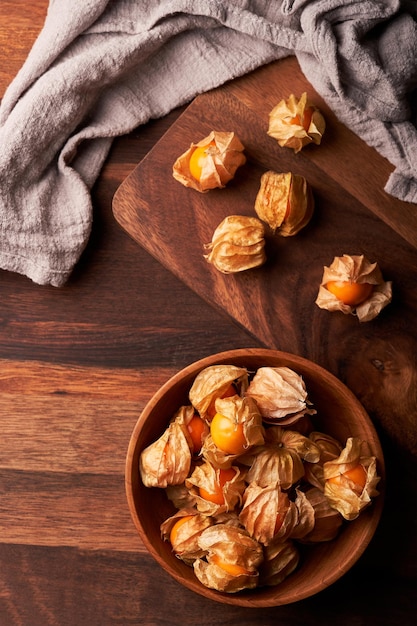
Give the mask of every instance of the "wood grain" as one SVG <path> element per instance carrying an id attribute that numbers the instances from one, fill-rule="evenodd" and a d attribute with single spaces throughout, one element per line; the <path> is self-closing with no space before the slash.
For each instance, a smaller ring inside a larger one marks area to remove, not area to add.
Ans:
<path id="1" fill-rule="evenodd" d="M 47 2 L 42 0 L 32 4 L 29 12 L 26 0 L 3 0 L 0 4 L 0 59 L 2 59 L 2 63 L 0 63 L 0 98 L 11 81 L 12 77 L 18 72 L 25 60 L 44 22 L 47 10 Z"/>
<path id="2" fill-rule="evenodd" d="M 295 626 L 352 625 L 366 622 L 367 626 L 412 626 L 415 621 L 415 512 L 409 494 L 415 492 L 415 465 L 405 463 L 405 446 L 384 435 L 383 444 L 387 467 L 386 505 L 376 535 L 357 565 L 339 581 L 315 597 L 293 605 L 261 610 L 227 607 L 205 599 L 175 583 L 143 548 L 130 518 L 124 491 L 124 458 L 137 413 L 167 376 L 197 359 L 220 350 L 261 346 L 261 342 L 234 322 L 223 310 L 209 305 L 126 234 L 113 219 L 111 198 L 121 183 L 177 119 L 184 108 L 116 140 L 93 192 L 94 222 L 91 239 L 69 283 L 61 290 L 35 285 L 22 276 L 0 271 L 0 624 L 6 626 L 162 626 L 175 623 L 210 626 L 228 624 L 273 626 L 278 622 Z M 410 354 L 401 347 L 401 363 L 389 344 L 395 316 L 376 326 L 384 341 L 377 344 L 365 328 L 359 332 L 366 345 L 356 349 L 355 333 L 342 333 L 337 342 L 324 321 L 318 328 L 306 322 L 300 330 L 323 362 L 331 354 L 334 369 L 347 376 L 351 387 L 364 388 L 355 364 L 364 354 L 373 382 L 364 400 L 377 408 L 387 397 L 393 401 L 390 383 L 410 381 Z M 1 0 L 0 5 L 0 98 L 24 61 L 42 25 L 49 1 Z M 406 285 L 397 285 L 397 304 L 407 303 Z M 398 275 L 402 257 L 401 250 L 396 261 Z M 251 95 L 246 87 L 247 109 Z M 240 100 L 241 88 L 232 98 Z"/>

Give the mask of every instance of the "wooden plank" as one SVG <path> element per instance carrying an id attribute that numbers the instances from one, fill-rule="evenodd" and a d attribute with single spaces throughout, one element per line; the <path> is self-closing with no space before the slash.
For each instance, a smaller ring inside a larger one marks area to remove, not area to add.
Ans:
<path id="1" fill-rule="evenodd" d="M 0 581 L 0 624 L 22 626 L 65 626 L 69 625 L 110 626 L 162 626 L 180 623 L 189 626 L 231 624 L 242 626 L 276 626 L 277 620 L 282 624 L 318 626 L 336 623 L 342 626 L 364 623 L 364 615 L 368 624 L 375 626 L 412 625 L 415 605 L 415 584 L 403 578 L 396 586 L 381 566 L 380 570 L 367 568 L 365 563 L 359 564 L 339 581 L 316 596 L 292 605 L 250 610 L 244 607 L 233 607 L 208 600 L 182 587 L 157 565 L 149 555 L 95 550 L 89 551 L 63 548 L 0 544 L 0 570 L 7 573 L 7 582 Z"/>
<path id="2" fill-rule="evenodd" d="M 175 373 L 174 369 L 144 370 L 120 370 L 54 365 L 38 363 L 0 361 L 0 414 L 2 421 L 2 436 L 0 440 L 0 469 L 34 472 L 76 472 L 123 476 L 125 460 L 129 438 L 142 409 L 158 388 Z"/>
<path id="3" fill-rule="evenodd" d="M 57 462 L 55 472 L 43 473 L 35 471 L 26 471 L 0 470 L 0 532 L 2 543 L 23 544 L 41 546 L 63 546 L 83 549 L 146 552 L 136 530 L 127 507 L 124 489 L 123 471 L 119 471 L 118 476 L 81 473 L 83 459 L 79 459 L 79 467 L 64 473 Z M 113 449 L 102 460 L 102 464 L 116 453 Z M 104 454 L 98 449 L 96 454 Z M 48 439 L 48 445 L 54 445 Z"/>

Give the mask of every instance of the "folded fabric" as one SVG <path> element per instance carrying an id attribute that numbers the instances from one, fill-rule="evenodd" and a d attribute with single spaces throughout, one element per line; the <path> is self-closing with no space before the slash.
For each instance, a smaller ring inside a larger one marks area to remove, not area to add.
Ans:
<path id="1" fill-rule="evenodd" d="M 9 87 L 0 106 L 0 268 L 24 274 L 37 283 L 61 286 L 67 281 L 88 240 L 92 226 L 91 189 L 105 161 L 113 138 L 127 133 L 151 119 L 159 117 L 203 92 L 272 61 L 295 53 L 306 76 L 343 122 L 388 159 L 396 167 L 385 188 L 390 193 L 409 202 L 417 202 L 417 134 L 411 98 L 417 86 L 417 30 L 415 6 L 395 0 L 282 0 L 118 0 L 51 0 L 45 24 L 23 67 Z"/>

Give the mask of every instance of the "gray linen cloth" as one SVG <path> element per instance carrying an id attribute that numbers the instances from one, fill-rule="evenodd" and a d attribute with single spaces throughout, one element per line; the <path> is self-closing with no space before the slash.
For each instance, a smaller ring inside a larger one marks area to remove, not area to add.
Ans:
<path id="1" fill-rule="evenodd" d="M 205 91 L 267 63 L 291 54 L 297 56 L 304 74 L 338 116 L 349 127 L 384 156 L 396 167 L 386 184 L 386 192 L 404 200 L 417 203 L 417 146 L 416 111 L 413 101 L 417 85 L 417 25 L 415 1 L 388 0 L 51 0 L 43 28 L 22 68 L 4 95 L 0 110 L 0 268 L 24 274 L 37 283 L 61 286 L 67 281 L 88 240 L 92 226 L 91 189 L 100 172 L 114 137 L 128 133 L 150 119 L 160 117 Z"/>

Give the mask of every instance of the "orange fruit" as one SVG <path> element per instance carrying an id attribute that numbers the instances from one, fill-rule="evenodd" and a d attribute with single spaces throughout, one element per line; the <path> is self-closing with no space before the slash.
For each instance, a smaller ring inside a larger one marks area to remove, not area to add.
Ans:
<path id="1" fill-rule="evenodd" d="M 205 499 L 216 504 L 222 505 L 225 501 L 223 491 L 224 485 L 232 480 L 236 474 L 236 470 L 232 468 L 226 469 L 220 469 L 217 483 L 215 485 L 215 492 L 209 492 L 202 487 L 199 488 L 199 492 L 201 497 Z"/>
<path id="2" fill-rule="evenodd" d="M 195 414 L 187 425 L 187 429 L 190 434 L 193 446 L 193 452 L 195 455 L 199 453 L 203 444 L 205 437 L 209 432 L 209 428 L 205 421 L 197 414 Z"/>
<path id="3" fill-rule="evenodd" d="M 208 145 L 195 148 L 190 157 L 189 162 L 189 171 L 192 177 L 199 181 L 200 181 L 205 160 L 209 157 L 207 152 L 208 148 L 215 145 L 215 141 L 211 141 Z"/>
<path id="4" fill-rule="evenodd" d="M 347 281 L 329 281 L 326 285 L 327 290 L 333 294 L 342 302 L 347 305 L 355 306 L 366 300 L 371 294 L 373 287 L 370 283 L 358 283 Z"/>
<path id="5" fill-rule="evenodd" d="M 244 430 L 243 423 L 237 423 L 219 413 L 216 413 L 211 422 L 210 427 L 211 436 L 217 448 L 228 454 L 242 454 L 245 450 L 247 445 Z"/>
<path id="6" fill-rule="evenodd" d="M 237 564 L 233 563 L 226 562 L 221 560 L 220 556 L 216 554 L 211 556 L 210 561 L 214 563 L 219 567 L 225 571 L 233 576 L 246 575 L 250 575 L 254 573 L 248 570 Z"/>
<path id="7" fill-rule="evenodd" d="M 187 515 L 178 519 L 173 526 L 170 532 L 170 541 L 173 545 L 177 542 L 179 528 L 184 525 L 187 521 L 191 520 L 193 516 L 191 515 Z"/>
<path id="8" fill-rule="evenodd" d="M 303 127 L 305 131 L 309 131 L 308 130 L 311 123 L 313 112 L 313 108 L 311 107 L 307 107 L 304 111 L 303 115 L 301 116 L 297 114 L 290 120 L 290 124 L 293 125 L 298 125 Z"/>
<path id="9" fill-rule="evenodd" d="M 231 397 L 235 395 L 236 395 L 236 389 L 233 383 L 230 383 L 229 387 L 220 395 L 216 397 L 218 397 L 222 398 Z M 218 398 L 214 398 L 209 407 L 207 410 L 207 414 L 209 418 L 212 418 L 215 414 L 216 413 L 215 406 L 215 400 Z"/>
<path id="10" fill-rule="evenodd" d="M 364 467 L 360 464 L 351 469 L 343 473 L 329 479 L 328 478 L 328 482 L 335 485 L 340 485 L 342 481 L 342 476 L 352 481 L 356 485 L 354 491 L 360 494 L 363 490 L 365 486 L 367 478 L 367 473 Z"/>

